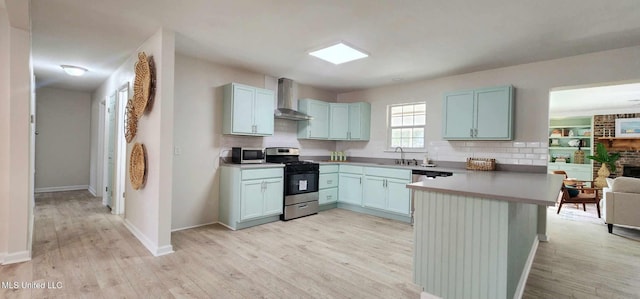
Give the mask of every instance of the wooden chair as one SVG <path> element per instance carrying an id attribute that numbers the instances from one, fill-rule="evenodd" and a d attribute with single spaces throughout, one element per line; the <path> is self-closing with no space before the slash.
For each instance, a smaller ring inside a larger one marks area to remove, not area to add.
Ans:
<path id="1" fill-rule="evenodd" d="M 599 205 L 601 188 L 594 188 L 593 181 L 577 181 L 583 184 L 579 187 L 574 187 L 579 193 L 575 196 L 571 197 L 569 193 L 569 189 L 566 184 L 562 185 L 561 193 L 561 197 L 557 213 L 559 213 L 563 204 L 568 203 L 579 204 L 583 204 L 583 210 L 586 211 L 586 204 L 591 204 L 592 203 L 596 205 L 598 216 L 598 218 L 601 218 L 600 206 Z M 591 184 L 591 187 L 584 187 L 585 182 Z"/>

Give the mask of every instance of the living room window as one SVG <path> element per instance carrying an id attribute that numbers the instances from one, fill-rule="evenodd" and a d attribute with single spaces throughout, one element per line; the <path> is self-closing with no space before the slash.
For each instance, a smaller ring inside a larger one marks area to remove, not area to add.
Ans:
<path id="1" fill-rule="evenodd" d="M 422 102 L 414 103 L 391 105 L 388 108 L 388 143 L 392 149 L 396 147 L 422 149 L 425 147 L 424 143 L 426 119 L 426 103 Z"/>

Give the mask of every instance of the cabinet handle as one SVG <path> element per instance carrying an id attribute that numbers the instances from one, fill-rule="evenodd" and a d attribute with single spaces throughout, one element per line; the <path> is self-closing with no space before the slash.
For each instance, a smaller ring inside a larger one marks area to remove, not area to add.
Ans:
<path id="1" fill-rule="evenodd" d="M 478 137 L 478 129 L 476 129 L 478 128 L 474 129 L 474 137 Z"/>
<path id="2" fill-rule="evenodd" d="M 327 184 L 332 184 L 332 180 L 327 180 Z"/>
<path id="3" fill-rule="evenodd" d="M 362 179 L 360 176 L 359 181 L 359 183 L 362 184 Z"/>
<path id="4" fill-rule="evenodd" d="M 327 195 L 327 197 L 325 197 L 329 200 L 332 199 L 332 195 Z"/>

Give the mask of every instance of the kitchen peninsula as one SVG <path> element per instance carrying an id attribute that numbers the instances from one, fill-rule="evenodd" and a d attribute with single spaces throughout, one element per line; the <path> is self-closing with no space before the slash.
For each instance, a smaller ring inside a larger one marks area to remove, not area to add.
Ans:
<path id="1" fill-rule="evenodd" d="M 550 174 L 506 172 L 471 172 L 457 173 L 450 177 L 434 180 L 427 180 L 407 185 L 415 194 L 414 263 L 414 282 L 422 287 L 424 292 L 444 298 L 511 298 L 522 293 L 539 239 L 546 240 L 546 207 L 555 204 L 562 182 L 562 176 Z"/>

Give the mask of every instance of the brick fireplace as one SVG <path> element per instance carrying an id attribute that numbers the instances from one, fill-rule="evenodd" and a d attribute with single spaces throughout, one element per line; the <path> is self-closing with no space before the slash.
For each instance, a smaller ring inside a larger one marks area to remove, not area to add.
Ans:
<path id="1" fill-rule="evenodd" d="M 629 114 L 621 114 L 599 115 L 594 115 L 594 131 L 593 129 L 594 138 L 603 137 L 615 137 L 615 120 L 621 118 L 640 118 L 640 113 L 631 113 Z M 613 177 L 622 176 L 625 168 L 631 171 L 633 166 L 640 168 L 640 149 L 635 150 L 630 150 L 620 151 L 610 150 L 610 152 L 616 152 L 620 153 L 620 158 L 616 163 L 617 172 L 610 175 Z M 594 161 L 593 168 L 594 173 L 592 177 L 597 178 L 597 171 L 601 168 L 601 163 Z M 595 155 L 595 144 L 598 142 L 594 142 L 592 151 Z M 604 132 L 609 132 L 610 136 L 605 136 Z"/>

